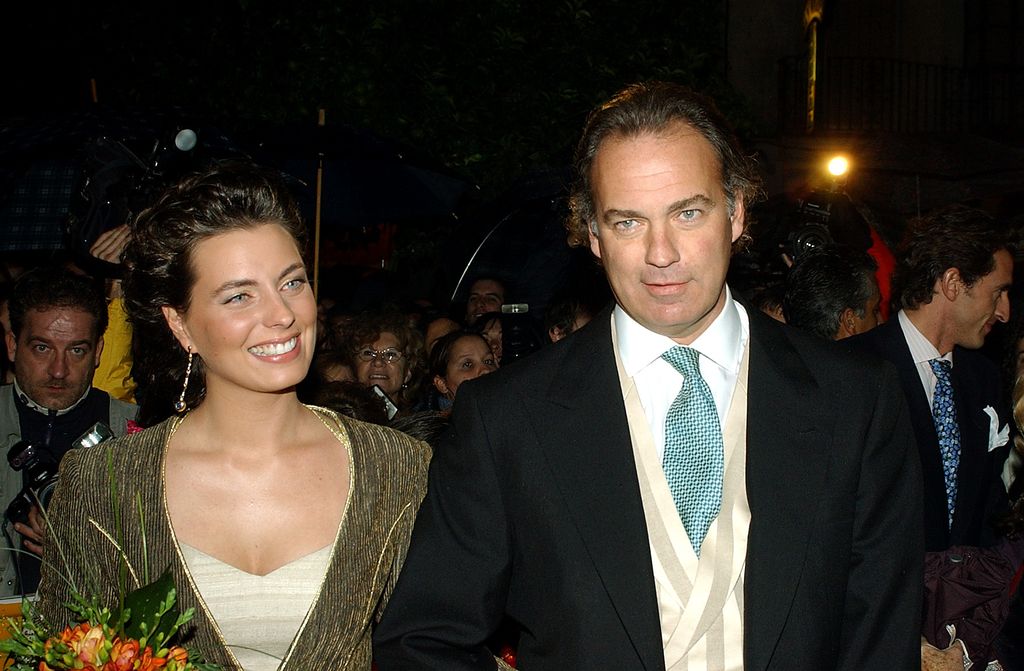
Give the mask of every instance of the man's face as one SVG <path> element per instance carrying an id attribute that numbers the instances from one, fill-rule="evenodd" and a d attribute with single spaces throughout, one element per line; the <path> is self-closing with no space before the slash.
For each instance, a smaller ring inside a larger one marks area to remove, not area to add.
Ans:
<path id="1" fill-rule="evenodd" d="M 1009 319 L 1010 309 L 1008 293 L 1012 284 L 1013 266 L 1013 258 L 1007 250 L 1001 249 L 994 254 L 995 265 L 993 271 L 976 281 L 972 286 L 963 288 L 954 301 L 952 313 L 955 344 L 971 349 L 980 348 L 996 321 L 1005 322 Z"/>
<path id="2" fill-rule="evenodd" d="M 500 311 L 505 298 L 504 288 L 497 280 L 481 279 L 472 284 L 467 301 L 466 324 L 473 324 L 479 316 L 486 313 Z"/>
<path id="3" fill-rule="evenodd" d="M 855 311 L 852 316 L 853 324 L 853 332 L 847 335 L 856 335 L 871 330 L 877 326 L 882 322 L 880 305 L 881 301 L 881 295 L 876 281 L 872 277 L 874 288 L 873 294 L 863 306 L 863 317 L 859 316 Z"/>
<path id="4" fill-rule="evenodd" d="M 612 136 L 601 143 L 593 161 L 591 176 L 597 231 L 590 234 L 591 249 L 601 260 L 617 302 L 638 323 L 681 344 L 690 344 L 722 310 L 725 298 L 725 279 L 733 243 L 743 231 L 743 203 L 738 201 L 733 216 L 729 216 L 719 161 L 710 143 L 687 125 L 679 123 L 658 135 L 646 134 L 635 137 Z"/>
<path id="5" fill-rule="evenodd" d="M 9 357 L 14 361 L 15 378 L 22 391 L 37 404 L 51 410 L 62 410 L 68 408 L 81 398 L 92 384 L 93 375 L 102 350 L 102 338 L 98 338 L 94 332 L 96 325 L 95 318 L 87 312 L 73 308 L 56 307 L 42 310 L 31 309 L 26 312 L 23 325 L 17 339 L 9 331 L 6 337 Z"/>

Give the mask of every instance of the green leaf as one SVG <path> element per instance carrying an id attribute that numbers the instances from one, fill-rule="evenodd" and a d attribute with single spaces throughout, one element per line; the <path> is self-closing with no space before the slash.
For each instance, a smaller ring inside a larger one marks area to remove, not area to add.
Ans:
<path id="1" fill-rule="evenodd" d="M 175 606 L 176 592 L 174 581 L 169 566 L 157 580 L 129 593 L 125 598 L 125 610 L 129 613 L 124 632 L 127 636 L 140 640 L 144 638 L 154 641 L 161 637 L 165 641 L 173 632 L 179 613 Z"/>

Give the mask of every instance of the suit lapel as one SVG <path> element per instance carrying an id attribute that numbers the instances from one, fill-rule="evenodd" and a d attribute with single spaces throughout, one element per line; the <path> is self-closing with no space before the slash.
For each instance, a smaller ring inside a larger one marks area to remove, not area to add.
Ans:
<path id="1" fill-rule="evenodd" d="M 744 601 L 745 659 L 748 670 L 766 669 L 782 631 L 789 602 L 795 594 L 817 510 L 825 486 L 833 413 L 823 405 L 823 393 L 781 328 L 764 323 L 758 314 L 749 310 L 751 327 L 747 439 L 747 488 L 751 517 L 747 554 Z"/>
<path id="2" fill-rule="evenodd" d="M 981 383 L 976 379 L 977 368 L 970 365 L 970 359 L 966 352 L 959 348 L 954 351 L 954 362 L 952 378 L 961 438 L 961 450 L 958 474 L 957 501 L 950 537 L 954 543 L 961 542 L 974 520 L 978 505 L 984 507 L 984 501 L 992 476 L 985 471 L 988 464 L 988 419 L 983 410 L 987 404 L 981 393 Z"/>
<path id="3" fill-rule="evenodd" d="M 950 533 L 945 505 L 929 505 L 929 502 L 944 502 L 946 497 L 942 458 L 931 408 L 920 377 L 898 319 L 894 318 L 866 334 L 880 344 L 879 353 L 895 365 L 907 403 L 922 469 L 925 531 L 927 549 L 938 550 L 949 545 Z M 953 366 L 954 393 L 959 410 L 961 430 L 964 431 L 964 383 L 958 381 L 964 373 L 964 367 Z M 971 470 L 970 457 L 967 470 Z"/>
<path id="4" fill-rule="evenodd" d="M 546 418 L 538 439 L 545 447 L 546 458 L 579 534 L 628 635 L 646 669 L 664 669 L 664 663 L 657 600 L 649 544 L 624 406 L 619 388 L 610 333 L 610 312 L 604 311 L 592 324 L 562 346 L 569 348 L 558 367 L 547 395 L 538 400 L 537 416 Z"/>

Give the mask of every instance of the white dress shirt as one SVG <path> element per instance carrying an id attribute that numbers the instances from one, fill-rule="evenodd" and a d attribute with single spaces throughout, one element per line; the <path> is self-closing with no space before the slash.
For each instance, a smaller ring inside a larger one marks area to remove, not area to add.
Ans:
<path id="1" fill-rule="evenodd" d="M 901 328 L 906 341 L 926 395 L 929 407 L 933 406 L 935 388 L 938 381 L 929 362 L 934 359 L 940 359 L 948 361 L 953 365 L 952 351 L 942 355 L 937 349 L 916 327 L 902 309 L 897 316 Z"/>
<path id="2" fill-rule="evenodd" d="M 659 459 L 663 457 L 666 414 L 682 387 L 682 376 L 671 364 L 661 358 L 664 353 L 677 344 L 669 337 L 652 332 L 631 318 L 620 306 L 616 305 L 613 315 L 618 339 L 619 353 L 625 373 L 634 379 L 640 401 L 656 444 Z M 744 308 L 734 301 L 727 286 L 725 303 L 721 312 L 708 327 L 690 346 L 698 351 L 700 371 L 712 394 L 721 426 L 726 416 L 739 373 L 742 356 L 749 338 L 749 320 Z"/>

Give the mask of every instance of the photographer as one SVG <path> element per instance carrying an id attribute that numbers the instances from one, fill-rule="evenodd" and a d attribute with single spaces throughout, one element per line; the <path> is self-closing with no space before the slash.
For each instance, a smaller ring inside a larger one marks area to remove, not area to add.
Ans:
<path id="1" fill-rule="evenodd" d="M 11 331 L 6 334 L 7 351 L 14 364 L 15 383 L 0 387 L 0 446 L 6 459 L 0 460 L 0 499 L 7 513 L 4 520 L 5 547 L 41 552 L 41 517 L 31 504 L 36 490 L 43 489 L 55 473 L 61 457 L 99 422 L 111 428 L 116 436 L 125 434 L 128 420 L 135 418 L 137 407 L 111 398 L 108 394 L 92 386 L 94 373 L 103 349 L 103 333 L 107 325 L 107 307 L 102 291 L 91 279 L 59 269 L 43 268 L 25 273 L 15 284 L 10 301 Z M 13 549 L 4 557 L 0 597 L 35 591 L 38 580 L 38 560 Z M 25 537 L 19 544 L 18 533 Z M 19 505 L 10 506 L 18 498 Z"/>

